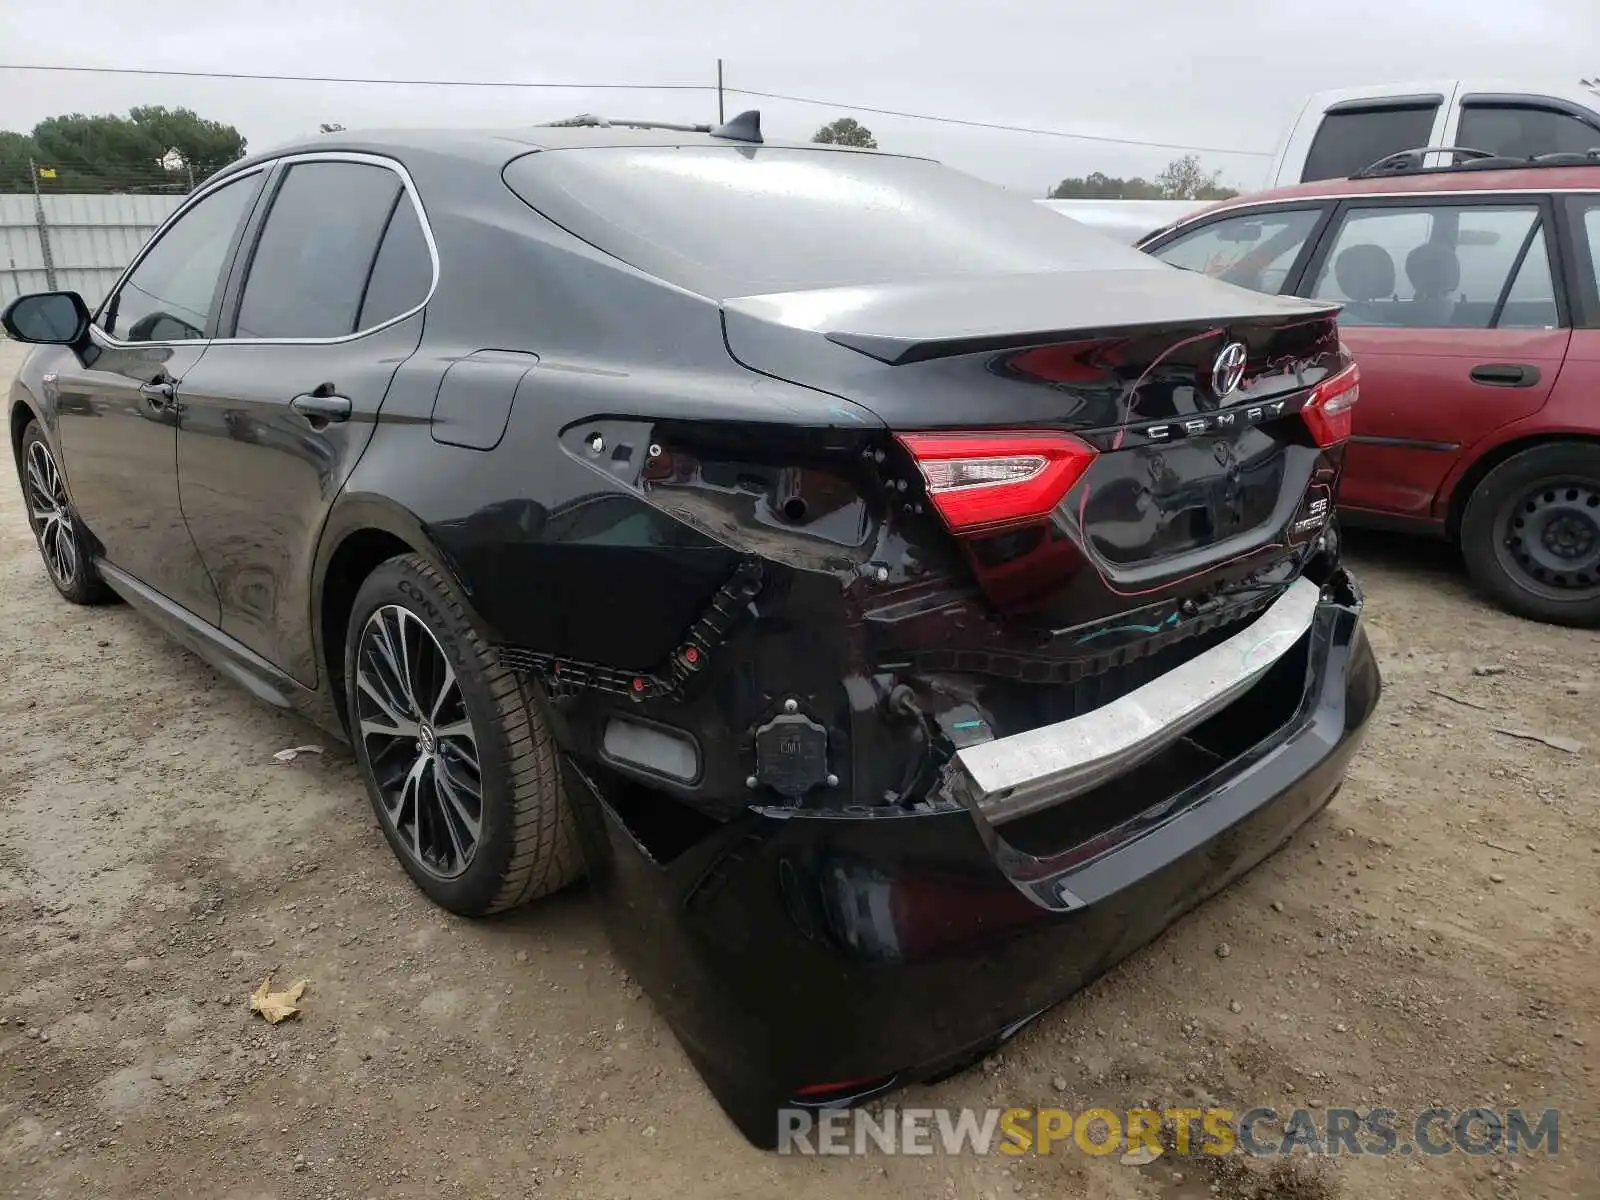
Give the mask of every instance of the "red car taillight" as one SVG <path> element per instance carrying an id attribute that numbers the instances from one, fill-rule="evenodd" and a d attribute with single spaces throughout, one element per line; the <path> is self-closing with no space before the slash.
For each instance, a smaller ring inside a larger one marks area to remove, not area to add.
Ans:
<path id="1" fill-rule="evenodd" d="M 1352 429 L 1352 410 L 1359 398 L 1359 373 L 1357 365 L 1353 363 L 1344 370 L 1315 386 L 1310 397 L 1302 408 L 1302 416 L 1319 448 L 1331 446 L 1349 439 Z"/>
<path id="2" fill-rule="evenodd" d="M 1036 431 L 992 432 L 897 434 L 898 440 L 914 458 L 926 482 L 928 495 L 953 533 L 964 533 L 1038 521 L 1047 517 L 1093 462 L 1097 451 L 1079 439 L 1065 433 Z"/>

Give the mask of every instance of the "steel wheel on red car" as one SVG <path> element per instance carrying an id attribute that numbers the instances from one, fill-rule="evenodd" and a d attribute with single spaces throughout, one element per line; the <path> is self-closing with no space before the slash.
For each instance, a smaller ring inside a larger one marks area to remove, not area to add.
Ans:
<path id="1" fill-rule="evenodd" d="M 73 515 L 63 475 L 38 423 L 30 421 L 24 430 L 19 457 L 19 473 L 30 525 L 51 581 L 63 597 L 76 604 L 93 604 L 110 598 L 110 592 L 101 579 L 81 539 Z"/>
<path id="2" fill-rule="evenodd" d="M 1469 500 L 1460 526 L 1463 555 L 1476 581 L 1509 610 L 1529 618 L 1567 625 L 1600 625 L 1600 446 L 1583 443 L 1551 443 L 1518 453 L 1488 472 Z"/>
<path id="3" fill-rule="evenodd" d="M 509 908 L 564 886 L 579 874 L 578 844 L 560 784 L 555 749 L 536 699 L 477 633 L 445 579 L 421 558 L 403 557 L 382 564 L 360 587 L 346 635 L 346 704 L 350 735 L 377 819 L 390 846 L 414 881 L 442 907 L 473 917 Z"/>

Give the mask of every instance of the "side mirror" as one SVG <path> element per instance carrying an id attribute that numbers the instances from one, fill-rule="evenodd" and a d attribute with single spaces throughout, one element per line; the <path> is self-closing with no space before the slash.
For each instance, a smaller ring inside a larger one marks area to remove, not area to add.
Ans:
<path id="1" fill-rule="evenodd" d="M 72 346 L 79 344 L 87 333 L 90 317 L 89 309 L 77 292 L 50 292 L 20 296 L 9 304 L 0 316 L 0 324 L 13 339 L 25 343 Z"/>

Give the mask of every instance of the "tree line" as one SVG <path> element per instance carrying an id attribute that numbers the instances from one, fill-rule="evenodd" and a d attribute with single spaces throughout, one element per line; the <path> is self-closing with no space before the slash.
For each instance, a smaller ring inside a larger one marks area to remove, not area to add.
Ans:
<path id="1" fill-rule="evenodd" d="M 1138 176 L 1123 178 L 1093 172 L 1083 177 L 1069 177 L 1060 181 L 1047 195 L 1053 199 L 1203 200 L 1220 200 L 1238 195 L 1239 191 L 1221 184 L 1221 171 L 1204 171 L 1196 154 L 1189 154 L 1173 160 L 1151 181 Z"/>
<path id="2" fill-rule="evenodd" d="M 31 191 L 36 181 L 42 191 L 82 193 L 135 192 L 185 192 L 217 170 L 245 155 L 246 139 L 233 126 L 200 117 L 190 109 L 138 105 L 125 116 L 73 113 L 45 119 L 27 133 L 0 130 L 0 191 Z"/>
<path id="3" fill-rule="evenodd" d="M 1239 194 L 1238 190 L 1222 185 L 1220 171 L 1207 171 L 1202 168 L 1198 155 L 1190 154 L 1173 160 L 1151 181 L 1141 177 L 1121 178 L 1094 172 L 1086 176 L 1064 178 L 1048 192 L 1048 199 L 1121 199 L 1208 200 L 1225 199 Z M 813 136 L 812 142 L 876 149 L 879 144 L 870 130 L 852 118 L 844 117 L 822 126 Z"/>

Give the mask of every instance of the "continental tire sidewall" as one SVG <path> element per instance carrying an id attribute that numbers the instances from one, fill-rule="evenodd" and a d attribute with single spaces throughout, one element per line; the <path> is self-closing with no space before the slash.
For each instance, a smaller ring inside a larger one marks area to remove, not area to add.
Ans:
<path id="1" fill-rule="evenodd" d="M 397 858 L 420 888 L 441 906 L 460 915 L 477 916 L 508 908 L 565 884 L 577 876 L 577 846 L 560 787 L 554 747 L 540 713 L 527 699 L 515 674 L 499 664 L 497 655 L 481 638 L 440 573 L 418 557 L 390 559 L 374 571 L 359 589 L 346 635 L 345 692 L 353 715 L 356 689 L 356 657 L 362 631 L 374 611 L 389 603 L 404 607 L 424 623 L 435 638 L 457 678 L 477 745 L 483 798 L 479 845 L 465 872 L 450 880 L 429 874 L 411 859 L 386 815 L 359 730 L 352 714 L 351 738 L 376 819 Z M 530 881 L 517 861 L 526 856 L 530 819 L 553 830 Z"/>

